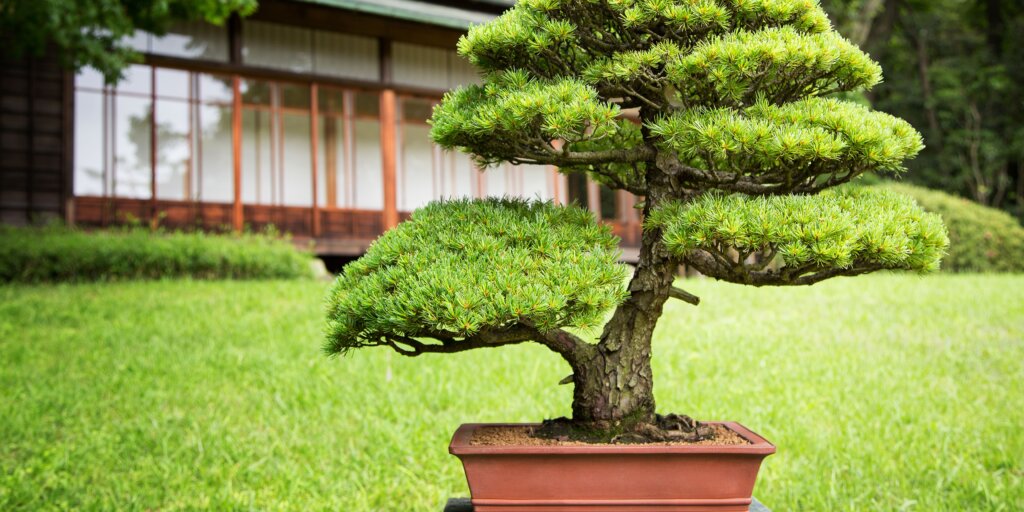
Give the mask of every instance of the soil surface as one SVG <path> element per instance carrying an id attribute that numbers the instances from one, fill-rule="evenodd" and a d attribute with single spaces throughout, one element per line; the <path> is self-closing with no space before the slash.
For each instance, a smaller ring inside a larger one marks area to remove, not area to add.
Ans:
<path id="1" fill-rule="evenodd" d="M 611 442 L 591 442 L 580 440 L 578 436 L 560 435 L 552 435 L 548 422 L 541 426 L 518 426 L 484 427 L 477 429 L 469 444 L 473 446 L 601 446 L 635 444 L 670 446 L 677 445 L 733 445 L 750 444 L 747 440 L 722 425 L 711 425 L 699 424 L 701 436 L 669 436 L 670 430 L 660 429 L 660 436 L 652 437 L 629 432 L 615 436 Z"/>

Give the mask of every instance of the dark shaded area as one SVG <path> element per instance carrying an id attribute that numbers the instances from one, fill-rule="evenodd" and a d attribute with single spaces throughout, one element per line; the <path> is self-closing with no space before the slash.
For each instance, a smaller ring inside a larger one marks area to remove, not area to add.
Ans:
<path id="1" fill-rule="evenodd" d="M 917 158 L 908 162 L 907 181 L 952 193 L 1024 218 L 1024 87 L 1024 2 L 986 0 L 822 0 L 822 4 L 841 33 L 869 53 L 883 67 L 885 80 L 866 96 L 874 107 L 910 121 L 924 135 L 926 148 Z"/>
<path id="2" fill-rule="evenodd" d="M 341 272 L 345 265 L 357 259 L 357 256 L 331 255 L 320 255 L 319 258 L 323 261 L 327 271 L 333 274 L 337 274 Z"/>

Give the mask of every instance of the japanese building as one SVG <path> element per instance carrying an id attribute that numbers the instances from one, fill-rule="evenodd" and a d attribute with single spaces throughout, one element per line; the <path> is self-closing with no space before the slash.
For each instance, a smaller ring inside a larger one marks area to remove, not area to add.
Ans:
<path id="1" fill-rule="evenodd" d="M 566 177 L 550 167 L 506 165 L 480 173 L 468 155 L 441 150 L 430 141 L 427 120 L 447 89 L 480 81 L 473 68 L 454 52 L 456 41 L 471 24 L 486 22 L 511 5 L 511 0 L 424 2 L 408 0 L 262 0 L 257 14 L 219 27 L 199 23 L 179 25 L 162 37 L 140 32 L 129 43 L 144 55 L 144 63 L 131 66 L 120 83 L 107 88 L 96 71 L 66 72 L 50 57 L 5 63 L 0 89 L 0 221 L 17 225 L 52 216 L 85 227 L 134 222 L 182 229 L 260 229 L 271 224 L 324 255 L 359 255 L 375 237 L 430 200 L 450 197 L 519 196 L 582 204 L 613 226 L 626 248 L 638 245 L 639 221 L 630 194 L 605 189 L 581 177 Z"/>

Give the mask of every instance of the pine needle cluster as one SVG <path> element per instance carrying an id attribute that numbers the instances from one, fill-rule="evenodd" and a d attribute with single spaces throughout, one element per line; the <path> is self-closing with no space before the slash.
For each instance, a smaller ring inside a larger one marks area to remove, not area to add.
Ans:
<path id="1" fill-rule="evenodd" d="M 460 343 L 471 344 L 474 336 L 504 332 L 525 324 L 543 333 L 561 327 L 593 328 L 602 318 L 603 313 L 625 299 L 626 267 L 618 263 L 618 241 L 607 226 L 597 224 L 591 212 L 575 207 L 560 207 L 547 202 L 505 199 L 437 201 L 415 212 L 412 218 L 377 239 L 362 258 L 346 266 L 328 295 L 328 353 L 342 353 L 355 347 L 385 344 L 389 337 L 446 339 L 455 351 Z"/>
<path id="2" fill-rule="evenodd" d="M 672 203 L 656 211 L 648 220 L 651 226 L 661 228 L 667 248 L 684 259 L 698 251 L 709 255 L 717 262 L 726 261 L 740 277 L 766 268 L 776 256 L 785 265 L 774 271 L 777 280 L 756 284 L 783 284 L 806 274 L 826 269 L 884 268 L 928 272 L 936 270 L 948 244 L 948 235 L 939 215 L 924 213 L 913 199 L 891 191 L 870 187 L 842 187 L 811 196 L 748 197 L 741 194 L 726 195 L 709 194 L 689 203 Z M 798 274 L 791 271 L 802 268 Z"/>

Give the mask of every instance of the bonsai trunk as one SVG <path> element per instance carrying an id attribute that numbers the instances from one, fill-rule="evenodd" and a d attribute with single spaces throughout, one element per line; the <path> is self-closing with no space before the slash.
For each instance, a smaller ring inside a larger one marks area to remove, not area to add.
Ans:
<path id="1" fill-rule="evenodd" d="M 644 229 L 638 265 L 629 285 L 630 296 L 616 311 L 605 327 L 599 343 L 578 354 L 573 365 L 574 372 L 573 423 L 601 430 L 628 429 L 639 423 L 650 423 L 654 422 L 655 406 L 651 365 L 651 343 L 653 332 L 674 280 L 677 264 L 669 256 L 661 244 L 659 230 Z M 645 209 L 645 215 L 651 206 L 649 201 Z"/>

